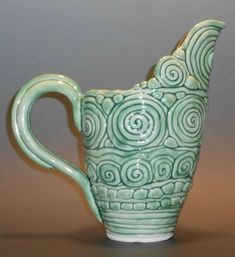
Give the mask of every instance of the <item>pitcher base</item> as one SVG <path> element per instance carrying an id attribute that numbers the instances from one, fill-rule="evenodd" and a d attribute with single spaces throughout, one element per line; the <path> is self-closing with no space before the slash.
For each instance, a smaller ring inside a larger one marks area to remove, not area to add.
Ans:
<path id="1" fill-rule="evenodd" d="M 162 234 L 148 235 L 123 235 L 117 234 L 107 231 L 106 234 L 108 238 L 116 241 L 134 243 L 143 243 L 158 242 L 170 239 L 173 235 L 173 233 Z"/>

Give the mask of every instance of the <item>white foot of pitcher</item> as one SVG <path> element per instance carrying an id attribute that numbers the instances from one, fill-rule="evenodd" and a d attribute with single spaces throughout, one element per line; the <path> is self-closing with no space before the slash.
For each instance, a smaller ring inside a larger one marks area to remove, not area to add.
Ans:
<path id="1" fill-rule="evenodd" d="M 108 238 L 116 241 L 134 243 L 144 243 L 157 242 L 164 241 L 170 239 L 173 235 L 173 233 L 162 234 L 148 235 L 123 235 L 117 234 L 107 231 L 106 234 Z"/>

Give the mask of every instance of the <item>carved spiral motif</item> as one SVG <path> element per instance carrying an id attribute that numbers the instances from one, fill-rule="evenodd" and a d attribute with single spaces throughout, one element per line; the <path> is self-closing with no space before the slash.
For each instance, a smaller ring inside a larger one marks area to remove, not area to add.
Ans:
<path id="1" fill-rule="evenodd" d="M 152 180 L 152 175 L 151 166 L 148 161 L 141 159 L 132 159 L 134 160 L 130 160 L 123 164 L 121 171 L 121 176 L 123 183 L 127 185 L 128 186 L 141 186 L 146 184 L 147 183 Z"/>
<path id="2" fill-rule="evenodd" d="M 179 61 L 178 59 L 173 56 L 166 56 L 162 58 L 161 58 L 158 63 L 155 70 L 155 75 L 158 79 L 164 88 L 165 87 L 178 87 L 183 86 L 187 77 L 187 71 L 185 67 L 183 62 Z"/>
<path id="3" fill-rule="evenodd" d="M 173 178 L 183 178 L 189 176 L 190 176 L 193 174 L 196 164 L 196 158 L 197 160 L 195 153 L 191 151 L 188 151 L 177 157 L 176 161 L 175 159 L 175 164 L 173 170 L 173 175 L 172 173 Z"/>
<path id="4" fill-rule="evenodd" d="M 203 89 L 207 89 L 210 74 L 212 67 L 214 52 L 215 43 L 221 29 L 221 27 L 211 26 L 203 27 L 195 31 L 195 32 L 190 38 L 186 48 L 186 62 L 189 72 L 196 77 L 199 81 Z"/>
<path id="5" fill-rule="evenodd" d="M 97 180 L 96 168 L 96 164 L 94 163 L 90 160 L 88 160 L 87 163 L 88 176 L 92 182 L 96 182 Z"/>
<path id="6" fill-rule="evenodd" d="M 159 144 L 163 138 L 165 134 L 165 130 L 166 122 L 165 117 L 166 109 L 160 101 L 153 99 L 150 96 L 137 94 L 126 98 L 122 104 L 116 106 L 113 110 L 108 119 L 108 129 L 109 137 L 113 144 L 118 148 L 124 150 L 134 150 L 139 149 L 144 146 L 148 146 L 155 145 Z"/>
<path id="7" fill-rule="evenodd" d="M 107 184 L 112 186 L 117 185 L 120 183 L 120 169 L 121 169 L 119 164 L 111 160 L 104 160 L 99 163 L 97 168 L 99 175 L 99 177 L 103 183 Z"/>
<path id="8" fill-rule="evenodd" d="M 163 181 L 171 177 L 174 161 L 173 157 L 165 155 L 158 155 L 160 156 L 156 156 L 151 162 L 153 169 L 154 176 L 157 181 Z"/>
<path id="9" fill-rule="evenodd" d="M 105 131 L 105 127 L 106 121 L 104 116 L 102 112 L 99 108 L 94 102 L 94 98 L 86 98 L 84 105 L 83 103 L 82 122 L 82 131 L 84 135 L 84 142 L 86 147 L 94 148 L 98 147 L 100 143 L 104 136 Z"/>
<path id="10" fill-rule="evenodd" d="M 178 101 L 170 110 L 168 116 L 168 121 L 170 125 L 169 128 L 170 135 L 176 139 L 179 145 L 184 146 L 191 146 L 200 145 L 202 137 L 204 131 L 205 119 L 207 106 L 205 102 L 200 97 L 194 96 L 188 96 Z"/>

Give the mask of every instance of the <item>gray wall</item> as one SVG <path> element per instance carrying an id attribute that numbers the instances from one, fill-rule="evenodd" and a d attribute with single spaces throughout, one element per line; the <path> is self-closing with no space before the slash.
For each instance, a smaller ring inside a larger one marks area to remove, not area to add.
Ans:
<path id="1" fill-rule="evenodd" d="M 198 173 L 214 173 L 210 168 L 211 162 L 218 161 L 218 165 L 223 173 L 235 171 L 232 161 L 234 154 L 235 123 L 234 119 L 235 101 L 234 71 L 235 65 L 235 28 L 234 1 L 230 0 L 169 0 L 161 1 L 151 0 L 87 1 L 71 0 L 66 1 L 42 0 L 38 1 L 18 0 L 1 1 L 0 16 L 0 128 L 1 135 L 0 146 L 1 169 L 0 174 L 0 225 L 2 233 L 24 233 L 48 231 L 68 231 L 77 226 L 79 217 L 89 217 L 92 223 L 94 219 L 82 203 L 83 196 L 77 192 L 77 188 L 73 183 L 58 175 L 52 176 L 26 158 L 16 145 L 10 127 L 10 111 L 12 99 L 19 88 L 33 77 L 45 73 L 59 73 L 69 76 L 79 83 L 83 92 L 92 88 L 126 89 L 138 82 L 143 81 L 154 63 L 162 56 L 170 53 L 178 40 L 189 28 L 199 21 L 211 18 L 224 20 L 228 26 L 221 34 L 217 43 L 209 96 L 210 106 L 204 144 Z M 38 138 L 49 147 L 69 160 L 82 166 L 82 149 L 76 137 L 81 138 L 74 128 L 68 102 L 61 96 L 44 97 L 34 106 L 32 122 L 34 131 Z M 226 170 L 223 163 L 232 163 Z"/>

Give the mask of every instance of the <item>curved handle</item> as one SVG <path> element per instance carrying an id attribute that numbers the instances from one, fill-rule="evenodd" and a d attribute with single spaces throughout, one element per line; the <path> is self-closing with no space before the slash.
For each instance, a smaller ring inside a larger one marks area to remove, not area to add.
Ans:
<path id="1" fill-rule="evenodd" d="M 25 85 L 18 93 L 13 104 L 12 117 L 12 125 L 15 136 L 18 143 L 24 152 L 34 161 L 42 166 L 50 169 L 54 168 L 69 176 L 81 186 L 85 194 L 90 207 L 99 221 L 102 222 L 98 209 L 91 191 L 90 182 L 85 173 L 79 168 L 53 153 L 44 147 L 33 135 L 30 124 L 30 115 L 32 107 L 36 100 L 41 96 L 47 93 L 56 92 L 65 95 L 70 101 L 72 105 L 73 113 L 75 124 L 78 130 L 81 131 L 81 115 L 80 111 L 81 107 L 81 95 L 79 86 L 72 80 L 65 76 L 54 74 L 45 74 L 35 78 Z"/>

